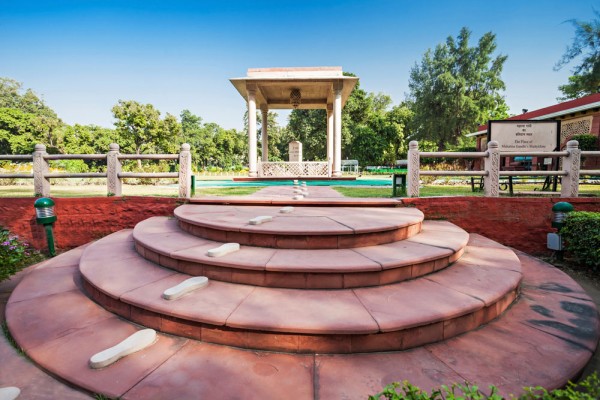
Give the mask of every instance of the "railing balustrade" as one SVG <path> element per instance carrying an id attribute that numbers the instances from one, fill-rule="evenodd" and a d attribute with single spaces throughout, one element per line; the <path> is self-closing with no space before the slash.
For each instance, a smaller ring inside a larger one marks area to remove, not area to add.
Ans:
<path id="1" fill-rule="evenodd" d="M 488 197 L 498 197 L 500 193 L 499 186 L 499 179 L 503 176 L 561 176 L 561 197 L 577 197 L 579 192 L 579 176 L 600 176 L 600 170 L 580 170 L 581 157 L 600 156 L 600 151 L 581 151 L 578 147 L 578 141 L 568 141 L 565 151 L 547 152 L 499 152 L 497 141 L 490 141 L 486 152 L 419 152 L 417 140 L 409 142 L 407 182 L 407 193 L 409 197 L 419 197 L 420 176 L 450 176 L 483 177 L 484 183 L 484 195 Z M 536 156 L 550 158 L 562 158 L 562 169 L 557 171 L 500 171 L 500 159 L 507 156 Z M 422 157 L 433 158 L 460 158 L 483 159 L 484 167 L 482 171 L 465 170 L 461 171 L 425 171 L 420 169 L 420 161 Z"/>
<path id="2" fill-rule="evenodd" d="M 191 158 L 190 145 L 186 143 L 182 144 L 179 154 L 119 154 L 119 144 L 112 143 L 109 147 L 108 154 L 47 154 L 45 145 L 39 144 L 35 145 L 35 149 L 32 155 L 0 155 L 0 160 L 19 161 L 32 161 L 33 169 L 31 174 L 12 173 L 8 174 L 0 174 L 0 178 L 34 179 L 34 196 L 50 197 L 50 179 L 57 178 L 107 178 L 107 196 L 122 196 L 122 179 L 129 178 L 171 178 L 178 179 L 179 185 L 179 198 L 191 198 Z M 50 173 L 49 162 L 53 160 L 106 160 L 107 166 L 106 172 L 75 173 Z M 179 166 L 179 172 L 165 173 L 152 173 L 122 172 L 121 160 L 178 160 Z"/>

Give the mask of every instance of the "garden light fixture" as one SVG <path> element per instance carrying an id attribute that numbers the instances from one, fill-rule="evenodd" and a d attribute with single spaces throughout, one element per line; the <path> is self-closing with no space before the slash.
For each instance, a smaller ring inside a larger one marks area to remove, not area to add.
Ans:
<path id="1" fill-rule="evenodd" d="M 552 207 L 553 217 L 552 222 L 552 226 L 556 228 L 560 231 L 564 224 L 564 222 L 569 212 L 574 211 L 573 205 L 567 202 L 558 202 Z"/>
<path id="2" fill-rule="evenodd" d="M 55 256 L 54 238 L 52 228 L 53 223 L 57 220 L 54 210 L 55 203 L 52 199 L 43 197 L 36 200 L 34 206 L 36 213 L 36 219 L 37 223 L 44 225 L 44 229 L 45 228 L 49 252 L 51 256 Z"/>

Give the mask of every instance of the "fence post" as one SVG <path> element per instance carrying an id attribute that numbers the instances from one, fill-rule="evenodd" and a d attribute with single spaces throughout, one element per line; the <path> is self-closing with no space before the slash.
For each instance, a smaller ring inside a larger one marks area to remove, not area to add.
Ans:
<path id="1" fill-rule="evenodd" d="M 107 196 L 122 196 L 122 183 L 118 175 L 122 171 L 120 159 L 118 159 L 119 151 L 119 145 L 115 143 L 109 144 L 109 151 L 107 154 Z"/>
<path id="2" fill-rule="evenodd" d="M 499 197 L 499 181 L 500 159 L 499 146 L 497 141 L 490 141 L 488 144 L 487 156 L 484 160 L 484 168 L 487 173 L 484 177 L 484 195 L 487 197 Z"/>
<path id="3" fill-rule="evenodd" d="M 578 147 L 578 141 L 572 140 L 567 143 L 566 151 L 570 154 L 563 158 L 563 171 L 567 173 L 566 176 L 562 176 L 561 181 L 561 197 L 578 197 L 579 187 L 580 163 L 581 150 Z"/>
<path id="4" fill-rule="evenodd" d="M 409 144 L 407 174 L 408 174 L 407 181 L 408 186 L 407 189 L 407 193 L 408 197 L 419 197 L 420 175 L 419 177 L 420 165 L 420 158 L 418 146 L 418 141 L 411 141 Z"/>
<path id="5" fill-rule="evenodd" d="M 192 164 L 190 148 L 192 147 L 187 143 L 181 145 L 179 160 L 179 198 L 183 198 L 188 199 L 191 197 L 191 188 Z"/>
<path id="6" fill-rule="evenodd" d="M 50 183 L 48 179 L 43 176 L 49 172 L 49 166 L 48 162 L 44 158 L 45 155 L 47 155 L 46 150 L 46 146 L 42 144 L 36 144 L 34 149 L 33 156 L 33 164 L 34 186 L 34 197 L 50 197 Z"/>

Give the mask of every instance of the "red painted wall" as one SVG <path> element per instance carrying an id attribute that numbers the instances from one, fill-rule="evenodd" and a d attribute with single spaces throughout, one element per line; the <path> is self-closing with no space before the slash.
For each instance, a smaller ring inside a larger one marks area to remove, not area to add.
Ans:
<path id="1" fill-rule="evenodd" d="M 531 254 L 541 254 L 549 252 L 546 247 L 546 233 L 553 231 L 551 227 L 552 215 L 551 209 L 554 203 L 561 201 L 569 201 L 577 211 L 593 211 L 600 212 L 600 198 L 528 198 L 506 197 L 493 198 L 471 197 L 441 197 L 439 198 L 411 198 L 401 199 L 405 205 L 416 207 L 423 211 L 426 219 L 442 219 L 450 221 L 471 233 L 478 233 L 504 244 Z"/>
<path id="2" fill-rule="evenodd" d="M 137 222 L 153 216 L 172 215 L 175 208 L 181 203 L 175 198 L 141 197 L 96 197 L 92 198 L 53 198 L 56 204 L 55 209 L 57 221 L 54 225 L 54 231 L 57 250 L 70 249 L 100 238 L 115 231 L 127 228 L 133 228 Z M 12 232 L 19 235 L 38 249 L 46 248 L 46 240 L 43 226 L 37 224 L 35 219 L 34 198 L 0 198 L 0 226 L 7 228 Z"/>
<path id="3" fill-rule="evenodd" d="M 402 199 L 405 205 L 419 208 L 424 212 L 427 219 L 443 219 L 453 222 L 469 232 L 478 233 L 504 244 L 532 254 L 546 253 L 546 233 L 551 232 L 552 205 L 556 202 L 566 200 L 573 204 L 576 210 L 600 212 L 600 198 L 573 198 L 569 199 L 549 198 L 517 198 L 441 197 L 439 198 L 426 198 Z M 99 197 L 97 198 L 57 198 L 55 211 L 58 218 L 54 229 L 57 249 L 62 250 L 75 247 L 122 229 L 134 227 L 136 223 L 152 216 L 171 215 L 180 202 L 174 198 L 142 197 Z M 34 198 L 0 198 L 0 225 L 19 235 L 38 248 L 46 248 L 44 229 L 35 223 Z"/>

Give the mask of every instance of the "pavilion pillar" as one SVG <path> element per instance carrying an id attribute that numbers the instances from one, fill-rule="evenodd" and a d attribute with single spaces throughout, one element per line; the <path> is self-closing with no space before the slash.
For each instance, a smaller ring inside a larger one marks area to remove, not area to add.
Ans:
<path id="1" fill-rule="evenodd" d="M 333 165 L 332 177 L 341 177 L 341 137 L 342 115 L 342 87 L 341 82 L 336 82 L 334 85 L 334 99 L 333 110 L 334 118 L 333 116 L 334 124 L 334 142 Z"/>
<path id="2" fill-rule="evenodd" d="M 334 138 L 334 132 L 333 134 L 334 125 L 333 104 L 327 104 L 327 150 L 328 172 L 328 176 L 330 177 L 332 176 L 333 158 L 334 146 L 333 142 Z"/>
<path id="3" fill-rule="evenodd" d="M 261 107 L 261 111 L 262 121 L 261 125 L 262 131 L 261 130 L 262 150 L 262 162 L 268 162 L 268 107 L 265 103 Z"/>
<path id="4" fill-rule="evenodd" d="M 247 98 L 248 106 L 248 135 L 249 153 L 248 157 L 249 167 L 249 177 L 257 177 L 257 138 L 256 115 L 256 98 L 255 100 L 256 91 L 256 87 L 247 87 L 248 100 Z"/>

